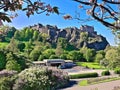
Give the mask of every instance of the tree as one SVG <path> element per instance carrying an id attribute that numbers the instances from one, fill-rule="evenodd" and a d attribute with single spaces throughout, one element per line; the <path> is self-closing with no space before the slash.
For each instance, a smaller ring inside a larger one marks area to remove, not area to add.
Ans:
<path id="1" fill-rule="evenodd" d="M 6 64 L 6 57 L 3 51 L 0 50 L 0 70 L 4 69 Z"/>
<path id="2" fill-rule="evenodd" d="M 23 52 L 25 47 L 25 43 L 21 42 L 19 42 L 17 46 L 18 46 L 18 49 L 22 52 Z"/>
<path id="3" fill-rule="evenodd" d="M 7 47 L 8 50 L 14 52 L 14 53 L 18 53 L 19 51 L 17 44 L 17 41 L 13 38 L 15 37 L 13 37 L 10 42 L 8 46 Z"/>
<path id="4" fill-rule="evenodd" d="M 51 59 L 58 59 L 60 57 L 56 55 L 52 55 L 48 58 Z"/>
<path id="5" fill-rule="evenodd" d="M 101 59 L 102 61 L 104 57 L 102 54 L 98 53 L 97 53 L 95 57 L 95 61 L 99 63 L 100 63 Z"/>
<path id="6" fill-rule="evenodd" d="M 15 58 L 13 53 L 9 52 L 6 56 L 6 62 L 7 60 L 6 66 L 5 66 L 7 70 L 13 70 L 20 71 L 21 69 L 21 68 L 20 64 L 18 64 Z"/>
<path id="7" fill-rule="evenodd" d="M 55 55 L 55 53 L 54 49 L 48 49 L 43 52 L 42 53 L 46 58 L 50 58 L 51 55 Z"/>
<path id="8" fill-rule="evenodd" d="M 114 68 L 119 67 L 120 65 L 119 53 L 118 50 L 113 48 L 113 49 L 108 50 L 106 53 L 105 57 L 107 60 L 109 64 L 108 67 L 113 69 Z"/>
<path id="9" fill-rule="evenodd" d="M 44 61 L 42 60 L 46 58 L 45 55 L 40 55 L 38 59 L 40 61 Z"/>
<path id="10" fill-rule="evenodd" d="M 71 51 L 70 53 L 69 51 L 68 58 L 69 59 L 76 61 L 82 61 L 83 57 L 83 54 L 78 51 Z"/>
<path id="11" fill-rule="evenodd" d="M 99 63 L 101 63 L 99 62 L 105 58 L 105 52 L 102 50 L 99 51 L 98 50 L 95 56 L 95 61 Z"/>
<path id="12" fill-rule="evenodd" d="M 55 54 L 59 56 L 62 54 L 63 54 L 64 51 L 61 45 L 59 44 L 57 44 L 57 48 L 56 49 Z"/>
<path id="13" fill-rule="evenodd" d="M 37 61 L 41 52 L 38 50 L 32 50 L 30 54 L 30 59 L 33 61 Z"/>
<path id="14" fill-rule="evenodd" d="M 15 61 L 15 63 L 19 64 L 21 69 L 22 69 L 22 70 L 26 68 L 26 58 L 22 55 L 18 54 L 14 54 L 11 52 L 10 52 L 6 54 L 6 62 L 13 60 Z"/>
<path id="15" fill-rule="evenodd" d="M 12 20 L 13 18 L 18 16 L 18 14 L 16 12 L 19 10 L 25 11 L 27 16 L 30 17 L 30 15 L 34 15 L 34 13 L 40 14 L 46 12 L 46 15 L 50 15 L 48 14 L 53 13 L 59 14 L 58 7 L 54 6 L 56 7 L 52 7 L 50 4 L 46 4 L 40 0 L 33 1 L 31 0 L 0 0 L 0 23 L 1 21 L 1 20 L 9 22 L 11 22 L 11 18 Z"/>
<path id="16" fill-rule="evenodd" d="M 35 30 L 33 34 L 33 40 L 37 40 L 38 38 L 39 32 Z"/>
<path id="17" fill-rule="evenodd" d="M 10 52 L 6 54 L 6 61 L 13 60 L 14 60 L 14 57 L 12 52 Z"/>
<path id="18" fill-rule="evenodd" d="M 119 7 L 120 1 L 118 0 L 99 0 L 101 1 L 97 0 L 72 0 L 79 3 L 80 3 L 79 8 L 85 10 L 88 15 L 88 17 L 86 18 L 82 18 L 78 16 L 80 15 L 79 14 L 77 15 L 78 17 L 75 17 L 75 19 L 82 21 L 80 20 L 84 21 L 82 20 L 85 19 L 88 21 L 89 20 L 96 20 L 100 22 L 107 27 L 114 29 L 120 29 L 120 20 L 119 18 L 120 14 L 119 16 L 120 5 Z M 69 18 L 67 19 L 71 18 L 72 16 L 70 17 L 70 15 L 68 15 L 64 17 L 66 19 Z M 117 9 L 114 8 L 117 6 Z M 110 21 L 112 20 L 113 22 Z"/>
<path id="19" fill-rule="evenodd" d="M 19 72 L 20 70 L 21 72 L 21 68 L 20 65 L 16 62 L 18 61 L 12 60 L 8 60 L 10 61 L 7 61 L 6 65 L 6 69 L 9 70 L 15 70 Z"/>
<path id="20" fill-rule="evenodd" d="M 16 30 L 14 27 L 10 27 L 8 28 L 7 37 L 12 38 L 13 37 Z"/>
<path id="21" fill-rule="evenodd" d="M 66 50 L 67 46 L 67 42 L 65 38 L 58 38 L 56 51 L 56 53 L 55 51 L 56 55 L 61 56 L 59 55 L 63 54 L 65 48 Z"/>
<path id="22" fill-rule="evenodd" d="M 18 40 L 22 39 L 21 38 L 20 31 L 16 30 L 16 32 L 14 34 L 14 38 Z"/>
<path id="23" fill-rule="evenodd" d="M 26 52 L 27 56 L 28 59 L 29 57 L 29 55 L 33 48 L 32 47 L 32 42 L 33 41 L 29 40 L 30 41 L 25 44 L 25 48 L 24 51 Z"/>
<path id="24" fill-rule="evenodd" d="M 94 60 L 95 54 L 95 50 L 93 49 L 88 49 L 85 54 L 85 59 L 89 62 L 95 61 Z"/>

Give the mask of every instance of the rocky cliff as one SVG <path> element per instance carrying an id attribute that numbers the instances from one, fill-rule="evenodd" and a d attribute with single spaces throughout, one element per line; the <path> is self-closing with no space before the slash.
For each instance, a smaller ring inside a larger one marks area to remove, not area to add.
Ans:
<path id="1" fill-rule="evenodd" d="M 41 33 L 45 33 L 49 35 L 49 38 L 46 39 L 51 43 L 56 43 L 59 37 L 61 37 L 66 38 L 66 39 L 69 43 L 73 45 L 77 48 L 81 48 L 81 47 L 85 46 L 89 48 L 92 48 L 96 50 L 101 50 L 105 49 L 108 44 L 109 46 L 108 40 L 107 42 L 106 38 L 101 35 L 97 35 L 97 33 L 98 32 L 94 31 L 94 27 L 86 25 L 82 26 L 79 28 L 75 27 L 71 27 L 62 29 L 60 29 L 56 26 L 54 26 L 48 25 L 44 26 L 41 24 L 36 24 L 38 25 L 30 26 L 28 27 L 36 30 L 37 30 Z"/>

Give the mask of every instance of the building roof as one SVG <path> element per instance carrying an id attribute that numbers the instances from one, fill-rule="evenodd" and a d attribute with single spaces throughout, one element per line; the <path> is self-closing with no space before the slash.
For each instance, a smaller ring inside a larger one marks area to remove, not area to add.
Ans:
<path id="1" fill-rule="evenodd" d="M 60 62 L 66 62 L 62 59 L 45 59 L 42 61 L 47 62 L 57 62 L 55 63 Z"/>
<path id="2" fill-rule="evenodd" d="M 35 61 L 32 63 L 37 64 L 45 64 L 45 62 L 43 61 Z"/>
<path id="3" fill-rule="evenodd" d="M 71 60 L 65 60 L 66 63 L 70 62 L 68 63 L 73 63 L 73 61 Z"/>

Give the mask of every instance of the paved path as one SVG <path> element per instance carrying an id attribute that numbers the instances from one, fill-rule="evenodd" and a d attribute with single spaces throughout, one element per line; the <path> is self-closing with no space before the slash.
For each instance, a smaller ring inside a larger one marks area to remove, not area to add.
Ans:
<path id="1" fill-rule="evenodd" d="M 93 85 L 85 86 L 81 86 L 77 85 L 77 81 L 71 81 L 70 85 L 71 84 L 69 87 L 68 87 L 64 89 L 60 89 L 63 90 L 113 90 L 114 87 L 119 86 L 120 86 L 120 80 L 116 80 L 118 81 L 114 81 L 102 83 Z M 99 89 L 94 89 L 97 88 Z"/>

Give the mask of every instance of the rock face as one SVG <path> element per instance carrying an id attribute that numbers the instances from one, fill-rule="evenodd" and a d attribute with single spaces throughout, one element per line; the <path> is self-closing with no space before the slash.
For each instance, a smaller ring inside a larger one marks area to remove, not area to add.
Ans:
<path id="1" fill-rule="evenodd" d="M 44 26 L 41 24 L 36 24 L 38 25 L 30 26 L 28 27 L 36 30 L 37 30 L 41 33 L 45 33 L 49 35 L 48 41 L 51 43 L 56 43 L 59 37 L 65 38 L 70 44 L 75 46 L 76 48 L 80 48 L 84 46 L 97 50 L 101 50 L 105 49 L 108 44 L 109 46 L 109 44 L 106 39 L 106 38 L 101 35 L 97 35 L 97 33 L 98 32 L 94 31 L 94 27 L 86 25 L 80 27 L 79 29 L 75 27 L 71 27 L 63 29 L 58 29 L 58 27 L 57 26 L 53 26 L 49 25 Z"/>

